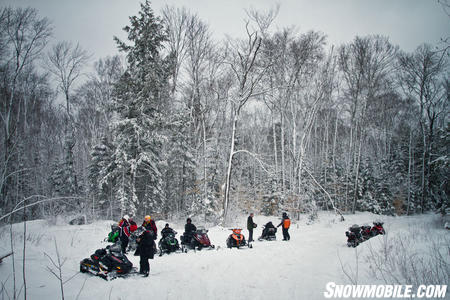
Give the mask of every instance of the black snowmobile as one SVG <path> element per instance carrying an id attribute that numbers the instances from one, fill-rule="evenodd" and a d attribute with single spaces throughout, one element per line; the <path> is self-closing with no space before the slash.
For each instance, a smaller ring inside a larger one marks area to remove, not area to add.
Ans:
<path id="1" fill-rule="evenodd" d="M 346 231 L 347 241 L 347 246 L 350 247 L 357 247 L 363 240 L 362 241 L 361 229 L 359 225 L 355 224 L 349 228 L 349 231 Z"/>
<path id="2" fill-rule="evenodd" d="M 262 235 L 257 239 L 260 241 L 265 240 L 272 241 L 276 240 L 276 236 L 277 228 L 271 223 L 273 222 L 269 222 L 263 226 L 263 228 Z"/>
<path id="3" fill-rule="evenodd" d="M 160 239 L 159 243 L 158 244 L 159 252 L 159 256 L 161 256 L 165 253 L 170 254 L 168 253 L 174 252 L 181 249 L 180 248 L 179 243 L 175 236 L 176 235 L 176 231 L 172 230 L 172 231 L 168 233 Z"/>
<path id="4" fill-rule="evenodd" d="M 135 267 L 134 269 L 132 263 L 128 259 L 121 251 L 120 241 L 118 243 L 111 245 L 107 246 L 106 248 L 98 249 L 88 258 L 83 259 L 80 263 L 80 272 L 85 273 L 89 272 L 106 280 L 111 280 L 118 277 L 123 277 L 132 274 L 137 273 Z"/>
<path id="5" fill-rule="evenodd" d="M 372 237 L 371 232 L 371 226 L 370 226 L 366 224 L 361 226 L 361 232 L 362 240 L 365 241 L 371 238 Z"/>

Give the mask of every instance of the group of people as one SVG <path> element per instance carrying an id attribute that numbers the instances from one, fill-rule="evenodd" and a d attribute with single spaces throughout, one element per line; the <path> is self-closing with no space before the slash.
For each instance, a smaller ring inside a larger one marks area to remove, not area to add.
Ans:
<path id="1" fill-rule="evenodd" d="M 155 241 L 157 237 L 157 228 L 155 223 L 148 214 L 146 215 L 143 222 L 141 226 L 143 230 L 141 234 L 137 237 L 136 241 L 138 245 L 136 252 L 140 257 L 140 269 L 139 273 L 143 274 L 145 276 L 149 275 L 150 268 L 148 260 L 153 259 L 154 255 Z M 125 255 L 129 240 L 129 238 L 132 232 L 136 231 L 138 227 L 136 223 L 132 218 L 125 214 L 119 222 L 119 237 L 121 244 L 122 251 Z"/>
<path id="2" fill-rule="evenodd" d="M 137 246 L 136 252 L 140 257 L 140 269 L 139 273 L 143 274 L 144 276 L 148 276 L 150 271 L 149 260 L 154 258 L 156 246 L 155 241 L 157 238 L 157 229 L 155 221 L 148 215 L 146 215 L 142 224 L 142 233 L 136 238 Z M 119 222 L 119 237 L 121 244 L 122 251 L 125 255 L 129 241 L 129 238 L 132 232 L 136 231 L 138 227 L 135 221 L 126 214 Z M 290 220 L 287 213 L 283 213 L 281 222 L 277 227 L 282 226 L 283 240 L 287 241 L 291 239 L 288 231 L 290 226 Z M 197 229 L 190 218 L 188 218 L 185 225 L 185 231 L 183 235 L 185 240 L 189 240 Z M 254 215 L 252 212 L 247 219 L 247 228 L 249 232 L 248 242 L 253 242 L 253 229 L 257 227 L 257 225 L 253 220 Z M 164 238 L 169 234 L 174 232 L 172 228 L 169 227 L 169 224 L 165 224 L 165 226 L 161 231 L 162 238 Z"/>
<path id="3" fill-rule="evenodd" d="M 135 254 L 140 256 L 140 269 L 139 273 L 148 276 L 150 271 L 149 260 L 154 258 L 156 247 L 155 241 L 157 238 L 157 227 L 155 221 L 148 215 L 146 215 L 142 224 L 142 233 L 136 238 L 137 246 Z M 125 214 L 119 222 L 119 237 L 122 251 L 125 255 L 129 241 L 130 235 L 139 228 L 136 223 L 132 218 Z M 190 218 L 188 218 L 185 227 L 184 237 L 187 239 L 192 236 L 197 229 Z M 175 231 L 167 223 L 161 231 L 162 238 L 164 238 Z"/>
<path id="4" fill-rule="evenodd" d="M 280 224 L 276 226 L 278 227 L 282 226 L 283 240 L 284 241 L 289 241 L 290 239 L 289 231 L 290 225 L 290 219 L 285 211 L 282 215 L 282 220 Z M 247 228 L 249 232 L 248 242 L 252 242 L 253 240 L 253 231 L 257 226 L 257 225 L 253 220 L 254 214 L 252 213 L 251 212 L 247 220 Z M 272 224 L 270 221 L 268 224 Z"/>

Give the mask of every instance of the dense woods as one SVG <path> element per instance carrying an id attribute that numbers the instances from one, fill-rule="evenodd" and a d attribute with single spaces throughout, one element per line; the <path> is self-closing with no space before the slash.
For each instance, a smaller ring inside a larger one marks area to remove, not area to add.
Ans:
<path id="1" fill-rule="evenodd" d="M 287 211 L 291 214 L 306 213 L 313 215 L 319 210 L 334 210 L 340 212 L 368 211 L 380 214 L 414 214 L 432 210 L 444 213 L 449 206 L 449 101 L 450 93 L 448 45 L 420 45 L 411 53 L 403 51 L 382 35 L 358 36 L 344 45 L 328 45 L 325 34 L 316 31 L 300 32 L 290 28 L 275 31 L 271 25 L 277 14 L 276 9 L 268 12 L 248 11 L 248 21 L 242 24 L 244 39 L 215 40 L 208 25 L 195 14 L 184 8 L 167 7 L 158 15 L 147 0 L 125 26 L 126 40 L 115 39 L 121 55 L 102 58 L 94 63 L 94 72 L 80 77 L 90 58 L 81 46 L 62 41 L 51 47 L 47 46 L 52 35 L 52 23 L 32 8 L 0 8 L 0 93 L 1 111 L 0 178 L 1 198 L 0 215 L 13 221 L 55 216 L 61 214 L 84 215 L 90 218 L 117 218 L 125 213 L 141 218 L 147 214 L 167 217 L 196 216 L 212 222 L 226 221 L 237 213 L 252 211 L 269 215 Z"/>

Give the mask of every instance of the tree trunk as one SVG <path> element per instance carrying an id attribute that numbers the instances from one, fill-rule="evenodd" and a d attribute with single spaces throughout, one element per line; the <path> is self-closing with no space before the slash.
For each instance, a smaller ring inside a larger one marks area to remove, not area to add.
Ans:
<path id="1" fill-rule="evenodd" d="M 274 111 L 273 109 L 271 114 L 272 118 L 272 123 L 273 141 L 274 160 L 275 162 L 275 171 L 276 185 L 278 189 L 279 178 L 278 175 L 278 165 L 277 142 L 277 138 L 276 128 L 274 120 Z"/>
<path id="2" fill-rule="evenodd" d="M 285 190 L 285 146 L 284 148 L 285 140 L 284 120 L 284 115 L 282 111 L 280 112 L 281 118 L 281 156 L 282 164 L 281 168 L 282 178 L 282 192 L 284 196 Z"/>
<path id="3" fill-rule="evenodd" d="M 237 112 L 234 112 L 234 115 L 232 125 L 232 133 L 230 145 L 230 149 L 228 161 L 227 171 L 226 176 L 225 191 L 223 209 L 224 209 L 223 218 L 223 225 L 227 224 L 226 223 L 226 219 L 228 211 L 229 200 L 230 184 L 231 178 L 232 164 L 232 160 L 234 155 L 235 141 L 235 136 L 238 117 L 238 116 Z"/>

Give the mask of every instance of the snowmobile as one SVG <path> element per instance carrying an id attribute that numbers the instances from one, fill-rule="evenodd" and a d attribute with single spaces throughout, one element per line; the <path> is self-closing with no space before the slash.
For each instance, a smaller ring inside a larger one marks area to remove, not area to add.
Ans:
<path id="1" fill-rule="evenodd" d="M 118 277 L 123 277 L 132 274 L 137 273 L 135 267 L 134 269 L 132 263 L 128 259 L 121 251 L 120 242 L 107 246 L 106 248 L 98 249 L 88 258 L 83 259 L 80 263 L 80 272 L 85 273 L 89 272 L 106 280 L 110 280 L 114 279 Z"/>
<path id="2" fill-rule="evenodd" d="M 174 252 L 180 249 L 179 243 L 177 239 L 175 238 L 176 232 L 172 231 L 165 236 L 161 238 L 158 244 L 159 252 L 159 256 L 162 256 L 164 252 L 165 253 L 170 254 L 168 253 Z"/>
<path id="3" fill-rule="evenodd" d="M 347 246 L 350 247 L 356 247 L 363 241 L 362 238 L 360 230 L 360 226 L 356 224 L 353 224 L 349 229 L 349 231 L 346 231 L 347 241 Z"/>
<path id="4" fill-rule="evenodd" d="M 380 221 L 376 221 L 372 223 L 375 225 L 371 228 L 371 235 L 372 237 L 380 234 L 382 235 L 385 234 L 385 229 L 384 231 L 383 225 L 384 223 Z"/>
<path id="5" fill-rule="evenodd" d="M 182 250 L 183 252 L 187 252 L 188 249 L 196 249 L 201 250 L 204 248 L 214 249 L 216 247 L 215 246 L 211 244 L 210 240 L 207 234 L 208 230 L 203 228 L 198 228 L 192 235 L 191 237 L 187 236 L 185 237 L 183 236 L 181 240 Z"/>
<path id="6" fill-rule="evenodd" d="M 233 228 L 235 229 L 230 229 L 232 232 L 226 241 L 227 247 L 231 249 L 233 247 L 239 248 L 243 246 L 247 246 L 250 248 L 252 248 L 252 244 L 251 243 L 247 243 L 243 234 L 241 234 L 241 230 L 243 229 L 237 228 Z"/>
<path id="7" fill-rule="evenodd" d="M 276 236 L 277 228 L 271 223 L 273 222 L 268 222 L 268 223 L 264 225 L 263 229 L 262 234 L 258 239 L 259 241 L 266 240 L 271 241 L 276 240 Z"/>
<path id="8" fill-rule="evenodd" d="M 365 241 L 371 238 L 372 237 L 371 232 L 371 226 L 370 226 L 366 224 L 361 226 L 361 232 L 362 240 Z"/>

